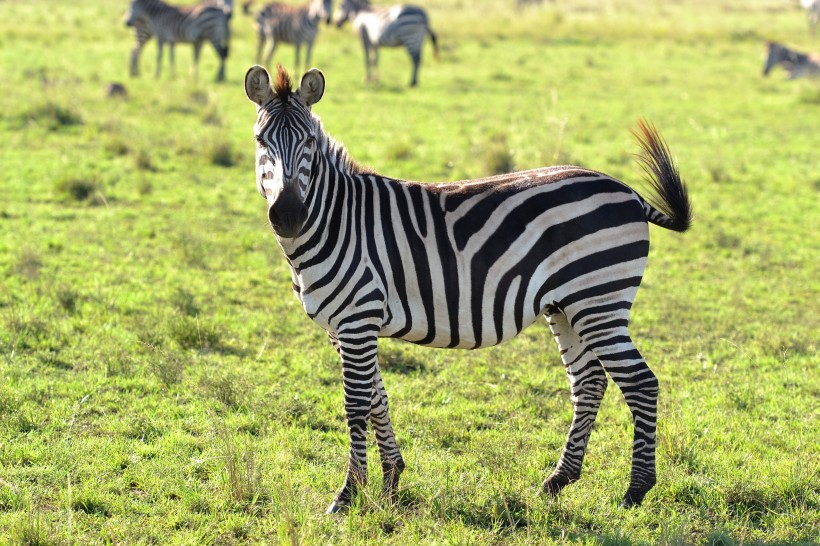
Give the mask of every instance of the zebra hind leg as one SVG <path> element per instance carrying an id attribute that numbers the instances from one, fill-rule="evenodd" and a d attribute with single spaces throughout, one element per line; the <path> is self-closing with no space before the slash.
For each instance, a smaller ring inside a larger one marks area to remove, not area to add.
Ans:
<path id="1" fill-rule="evenodd" d="M 396 440 L 389 414 L 387 394 L 377 365 L 373 384 L 370 420 L 374 430 L 382 464 L 383 476 L 383 493 L 389 502 L 394 503 L 397 499 L 399 479 L 406 465 L 401 456 Z"/>
<path id="2" fill-rule="evenodd" d="M 562 489 L 580 478 L 586 446 L 607 386 L 606 373 L 598 360 L 570 325 L 565 315 L 554 308 L 547 316 L 548 323 L 558 345 L 570 383 L 573 406 L 573 418 L 564 448 L 555 469 L 543 483 L 543 489 L 551 496 L 557 496 Z"/>
<path id="3" fill-rule="evenodd" d="M 413 64 L 412 78 L 411 80 L 410 87 L 414 87 L 417 86 L 418 80 L 418 73 L 421 59 L 421 55 L 418 51 L 416 52 L 410 52 L 411 59 Z"/>
<path id="4" fill-rule="evenodd" d="M 225 77 L 225 65 L 226 59 L 228 55 L 228 48 L 229 46 L 227 41 L 222 42 L 215 40 L 212 43 L 213 47 L 220 59 L 220 64 L 218 72 L 215 81 L 220 82 L 224 81 Z"/>
<path id="5" fill-rule="evenodd" d="M 629 487 L 621 503 L 621 507 L 631 507 L 641 504 L 646 494 L 656 484 L 656 440 L 657 402 L 659 387 L 657 378 L 647 365 L 628 334 L 628 309 L 619 314 L 588 316 L 583 321 L 588 327 L 574 325 L 585 343 L 595 354 L 603 367 L 620 389 L 633 416 L 634 434 L 631 475 Z"/>

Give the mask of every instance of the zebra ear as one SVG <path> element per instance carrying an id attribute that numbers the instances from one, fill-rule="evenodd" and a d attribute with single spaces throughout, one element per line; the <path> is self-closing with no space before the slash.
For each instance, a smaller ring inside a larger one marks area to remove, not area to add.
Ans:
<path id="1" fill-rule="evenodd" d="M 245 89 L 247 97 L 253 102 L 259 106 L 263 105 L 271 98 L 272 94 L 270 83 L 270 77 L 267 71 L 264 67 L 257 65 L 253 65 L 247 72 L 245 78 Z"/>
<path id="2" fill-rule="evenodd" d="M 311 106 L 319 101 L 323 95 L 325 87 L 325 79 L 323 73 L 316 68 L 312 68 L 305 73 L 301 80 L 298 93 L 308 106 Z"/>

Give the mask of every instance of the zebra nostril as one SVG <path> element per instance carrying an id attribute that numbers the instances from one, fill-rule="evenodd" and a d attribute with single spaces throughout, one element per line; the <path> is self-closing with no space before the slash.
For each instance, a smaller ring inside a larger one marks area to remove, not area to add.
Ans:
<path id="1" fill-rule="evenodd" d="M 270 206 L 268 212 L 269 220 L 272 226 L 276 226 L 280 225 L 280 219 L 279 215 L 276 210 L 275 206 Z"/>

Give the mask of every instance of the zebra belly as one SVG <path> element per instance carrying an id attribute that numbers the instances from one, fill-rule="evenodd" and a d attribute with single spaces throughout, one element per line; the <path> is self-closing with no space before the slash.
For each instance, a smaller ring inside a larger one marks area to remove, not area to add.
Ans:
<path id="1" fill-rule="evenodd" d="M 504 323 L 512 326 L 505 330 L 501 338 L 481 341 L 476 339 L 475 330 L 463 320 L 454 337 L 449 315 L 442 317 L 434 326 L 436 334 L 432 340 L 426 340 L 428 333 L 427 323 L 414 322 L 409 331 L 397 337 L 390 327 L 380 332 L 379 337 L 391 337 L 428 347 L 443 348 L 472 349 L 496 345 L 513 338 L 525 328 L 531 325 L 538 317 L 533 315 L 523 322 L 520 329 L 514 326 L 516 324 L 513 315 L 509 312 L 504 318 Z"/>
<path id="2" fill-rule="evenodd" d="M 593 291 L 606 295 L 612 280 L 642 277 L 648 247 L 648 227 L 639 203 L 631 192 L 596 194 L 586 199 L 549 207 L 531 199 L 538 189 L 505 198 L 504 203 L 478 222 L 456 209 L 435 227 L 429 224 L 427 234 L 419 240 L 402 240 L 403 255 L 401 285 L 388 286 L 387 321 L 380 334 L 434 347 L 476 348 L 495 345 L 512 338 L 542 315 L 549 306 L 558 306 L 573 295 Z M 397 224 L 392 231 L 400 236 L 411 232 L 408 226 Z M 529 221 L 523 222 L 524 214 L 529 214 Z"/>

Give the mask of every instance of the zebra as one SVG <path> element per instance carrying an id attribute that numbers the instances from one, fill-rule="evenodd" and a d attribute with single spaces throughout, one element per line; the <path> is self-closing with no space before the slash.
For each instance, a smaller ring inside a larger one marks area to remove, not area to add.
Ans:
<path id="1" fill-rule="evenodd" d="M 809 31 L 812 36 L 816 35 L 816 29 L 820 20 L 820 0 L 801 0 L 800 2 L 802 7 L 806 10 L 808 23 L 809 27 Z"/>
<path id="2" fill-rule="evenodd" d="M 216 79 L 223 82 L 225 75 L 225 62 L 228 52 L 230 34 L 227 15 L 223 8 L 208 4 L 182 7 L 171 6 L 159 0 L 132 0 L 125 18 L 126 26 L 135 28 L 136 44 L 131 53 L 130 66 L 130 75 L 139 76 L 138 60 L 142 49 L 147 41 L 153 36 L 157 36 L 158 46 L 156 77 L 160 77 L 163 46 L 168 43 L 171 69 L 173 74 L 174 68 L 174 44 L 178 42 L 192 43 L 194 48 L 194 73 L 196 74 L 202 44 L 206 41 L 210 41 L 220 58 L 220 66 Z"/>
<path id="3" fill-rule="evenodd" d="M 302 43 L 306 44 L 305 66 L 310 66 L 312 48 L 319 30 L 319 24 L 323 19 L 328 25 L 331 20 L 332 0 L 310 0 L 307 4 L 297 7 L 276 3 L 267 4 L 258 12 L 255 18 L 255 24 L 258 36 L 258 42 L 256 62 L 260 63 L 266 41 L 271 42 L 264 64 L 269 66 L 277 44 L 281 42 L 295 45 L 297 71 L 300 64 L 300 52 Z M 247 2 L 244 6 L 245 14 L 249 13 L 251 3 Z"/>
<path id="4" fill-rule="evenodd" d="M 798 52 L 780 44 L 773 42 L 768 42 L 767 47 L 767 55 L 762 75 L 767 76 L 774 67 L 781 63 L 789 73 L 788 79 L 793 79 L 805 76 L 820 76 L 820 55 L 812 53 L 805 54 Z"/>
<path id="5" fill-rule="evenodd" d="M 267 200 L 269 222 L 290 266 L 293 291 L 311 320 L 325 329 L 342 363 L 344 403 L 350 446 L 346 480 L 327 510 L 331 514 L 347 507 L 367 478 L 366 435 L 368 420 L 374 429 L 383 471 L 383 491 L 390 502 L 396 499 L 399 477 L 405 467 L 395 439 L 377 355 L 378 337 L 397 338 L 425 346 L 474 349 L 494 345 L 511 338 L 544 315 L 559 348 L 570 381 L 574 414 L 565 446 L 554 470 L 542 484 L 544 491 L 552 497 L 580 477 L 585 447 L 610 376 L 620 388 L 633 415 L 634 431 L 631 480 L 621 506 L 638 505 L 656 481 L 655 458 L 658 381 L 629 338 L 628 316 L 646 264 L 649 247 L 648 222 L 682 233 L 690 227 L 693 208 L 669 149 L 653 126 L 642 121 L 634 132 L 642 149 L 641 161 L 656 196 L 648 202 L 625 184 L 597 171 L 571 166 L 558 166 L 453 183 L 417 183 L 382 176 L 355 163 L 342 146 L 325 132 L 320 119 L 310 109 L 324 96 L 325 77 L 317 68 L 307 71 L 294 92 L 287 72 L 279 66 L 274 83 L 265 67 L 251 66 L 245 77 L 246 96 L 258 107 L 255 126 L 257 191 Z"/>
<path id="6" fill-rule="evenodd" d="M 199 5 L 206 6 L 215 7 L 222 10 L 230 21 L 233 13 L 233 0 L 202 0 Z"/>
<path id="7" fill-rule="evenodd" d="M 405 47 L 413 62 L 413 70 L 410 86 L 415 87 L 418 82 L 418 74 L 423 43 L 426 36 L 430 37 L 434 50 L 434 56 L 439 59 L 437 36 L 430 27 L 427 14 L 422 8 L 411 5 L 396 5 L 376 8 L 370 5 L 369 0 L 343 0 L 335 19 L 336 27 L 341 28 L 346 21 L 352 18 L 355 32 L 359 34 L 364 50 L 367 83 L 376 80 L 371 75 L 371 69 L 377 73 L 378 65 L 378 50 L 379 46 L 392 47 Z"/>

